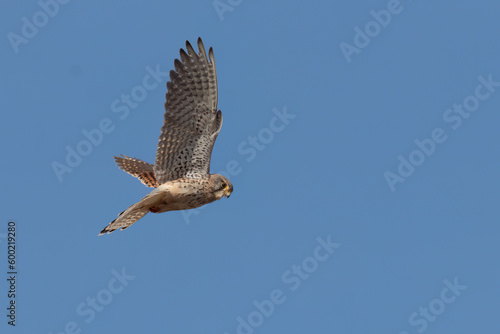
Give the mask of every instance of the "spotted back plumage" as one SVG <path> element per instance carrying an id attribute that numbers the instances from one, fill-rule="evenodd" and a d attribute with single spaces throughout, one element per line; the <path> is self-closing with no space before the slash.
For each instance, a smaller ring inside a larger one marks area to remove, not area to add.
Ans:
<path id="1" fill-rule="evenodd" d="M 215 62 L 212 47 L 208 51 L 208 59 L 201 37 L 198 41 L 199 54 L 196 53 L 190 43 L 186 41 L 186 51 L 180 50 L 180 60 L 174 59 L 175 70 L 170 71 L 170 80 L 167 84 L 164 124 L 161 130 L 154 167 L 154 174 L 159 185 L 182 177 L 193 178 L 207 178 L 210 173 L 210 160 L 214 143 L 222 125 L 222 112 L 217 110 L 217 82 Z"/>

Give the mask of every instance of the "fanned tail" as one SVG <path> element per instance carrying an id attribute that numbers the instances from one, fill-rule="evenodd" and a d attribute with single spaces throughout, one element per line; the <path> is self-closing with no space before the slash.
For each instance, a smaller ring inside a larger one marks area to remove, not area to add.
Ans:
<path id="1" fill-rule="evenodd" d="M 154 169 L 154 165 L 143 161 L 139 159 L 121 155 L 121 157 L 114 156 L 115 161 L 120 168 L 131 175 L 138 178 L 142 183 L 149 187 L 158 187 L 159 185 L 155 176 Z"/>

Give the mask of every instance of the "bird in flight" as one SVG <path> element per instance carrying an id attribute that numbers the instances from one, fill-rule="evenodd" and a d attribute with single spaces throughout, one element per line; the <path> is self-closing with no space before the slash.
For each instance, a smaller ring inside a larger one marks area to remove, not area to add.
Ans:
<path id="1" fill-rule="evenodd" d="M 147 186 L 155 188 L 140 201 L 132 205 L 102 230 L 99 235 L 112 232 L 118 229 L 124 230 L 144 216 L 149 212 L 158 213 L 176 210 L 184 210 L 196 208 L 231 195 L 234 187 L 227 178 L 218 174 L 210 174 L 210 163 L 213 146 L 221 128 L 223 120 L 221 111 L 217 109 L 218 93 L 216 71 L 213 49 L 209 49 L 207 56 L 202 40 L 198 38 L 198 54 L 186 40 L 186 51 L 180 49 L 180 60 L 174 59 L 175 70 L 170 70 L 170 80 L 167 85 L 164 121 L 159 139 L 154 165 L 129 156 L 114 157 L 116 162 L 121 169 L 137 178 Z"/>

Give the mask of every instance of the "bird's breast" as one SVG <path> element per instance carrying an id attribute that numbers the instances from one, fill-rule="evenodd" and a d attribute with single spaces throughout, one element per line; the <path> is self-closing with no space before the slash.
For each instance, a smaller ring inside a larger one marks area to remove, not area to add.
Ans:
<path id="1" fill-rule="evenodd" d="M 191 182 L 179 182 L 173 181 L 162 185 L 158 188 L 164 192 L 164 193 L 155 204 L 150 207 L 150 211 L 156 213 L 178 210 L 192 209 L 214 201 L 215 199 L 212 194 L 207 192 L 204 184 Z"/>

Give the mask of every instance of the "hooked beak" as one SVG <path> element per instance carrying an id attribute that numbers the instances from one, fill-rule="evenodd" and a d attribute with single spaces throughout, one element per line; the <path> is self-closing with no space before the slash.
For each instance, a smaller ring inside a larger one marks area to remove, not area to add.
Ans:
<path id="1" fill-rule="evenodd" d="M 225 195 L 228 199 L 229 198 L 232 192 L 232 190 L 228 188 L 227 187 L 224 191 L 224 197 Z"/>

